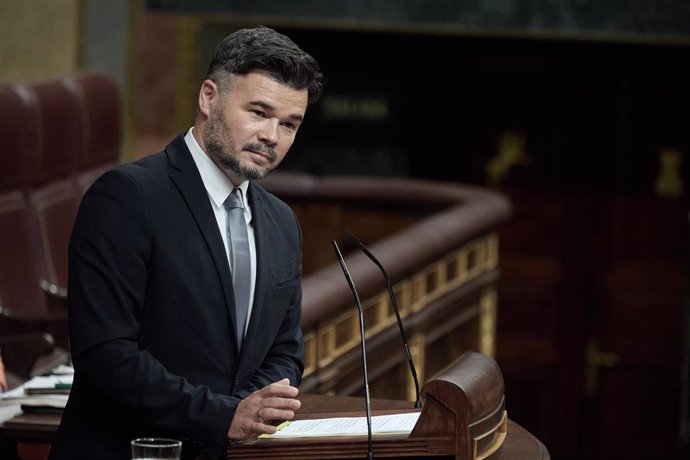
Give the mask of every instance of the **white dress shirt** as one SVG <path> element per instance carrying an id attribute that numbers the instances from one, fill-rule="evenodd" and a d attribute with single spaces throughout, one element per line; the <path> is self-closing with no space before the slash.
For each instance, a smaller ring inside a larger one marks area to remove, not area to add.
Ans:
<path id="1" fill-rule="evenodd" d="M 234 188 L 233 184 L 221 170 L 203 151 L 192 134 L 193 126 L 185 136 L 185 140 L 200 174 L 208 195 L 226 251 L 226 257 L 231 268 L 229 243 L 227 236 L 227 226 L 228 214 L 224 206 L 225 201 Z M 247 323 L 244 328 L 246 332 L 251 316 L 255 290 L 256 278 L 256 251 L 251 209 L 247 197 L 247 192 L 249 185 L 249 181 L 244 181 L 239 186 L 244 206 L 244 215 L 247 225 L 250 255 L 251 272 L 250 303 L 248 307 Z"/>

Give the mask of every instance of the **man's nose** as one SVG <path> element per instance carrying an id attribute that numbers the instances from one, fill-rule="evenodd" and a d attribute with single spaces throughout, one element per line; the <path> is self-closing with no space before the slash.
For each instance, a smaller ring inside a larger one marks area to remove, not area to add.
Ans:
<path id="1" fill-rule="evenodd" d="M 279 125 L 278 120 L 268 119 L 262 125 L 259 134 L 259 140 L 270 146 L 275 146 L 278 141 L 278 131 Z"/>

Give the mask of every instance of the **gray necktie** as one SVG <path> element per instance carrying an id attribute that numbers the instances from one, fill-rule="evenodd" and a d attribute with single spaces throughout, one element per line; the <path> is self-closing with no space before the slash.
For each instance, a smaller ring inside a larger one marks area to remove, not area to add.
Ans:
<path id="1" fill-rule="evenodd" d="M 251 270 L 248 235 L 240 189 L 235 188 L 225 201 L 225 207 L 228 214 L 227 227 L 228 245 L 230 249 L 230 257 L 235 299 L 236 317 L 236 333 L 238 349 L 241 348 L 247 320 L 251 285 Z"/>

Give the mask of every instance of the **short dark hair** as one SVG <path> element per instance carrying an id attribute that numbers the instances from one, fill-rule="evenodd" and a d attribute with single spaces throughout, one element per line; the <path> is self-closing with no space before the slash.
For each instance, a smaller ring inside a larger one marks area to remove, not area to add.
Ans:
<path id="1" fill-rule="evenodd" d="M 308 89 L 308 102 L 312 103 L 319 98 L 324 82 L 318 63 L 313 57 L 298 47 L 290 38 L 267 27 L 258 27 L 249 29 L 241 29 L 229 35 L 218 45 L 210 62 L 206 78 L 210 79 L 217 83 L 220 77 L 219 73 L 224 71 L 233 74 L 246 75 L 254 71 L 263 71 L 279 82 L 298 90 Z"/>

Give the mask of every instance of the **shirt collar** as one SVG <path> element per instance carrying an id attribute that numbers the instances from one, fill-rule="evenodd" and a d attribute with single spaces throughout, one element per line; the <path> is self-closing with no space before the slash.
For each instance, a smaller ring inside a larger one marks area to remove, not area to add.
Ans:
<path id="1" fill-rule="evenodd" d="M 235 187 L 229 179 L 208 156 L 201 148 L 195 138 L 192 132 L 194 128 L 193 126 L 185 136 L 185 142 L 190 151 L 201 176 L 202 180 L 210 198 L 217 207 L 222 207 L 225 201 Z M 249 185 L 249 181 L 244 180 L 238 187 L 241 191 L 245 212 L 249 211 L 249 206 L 247 198 L 247 193 Z"/>

